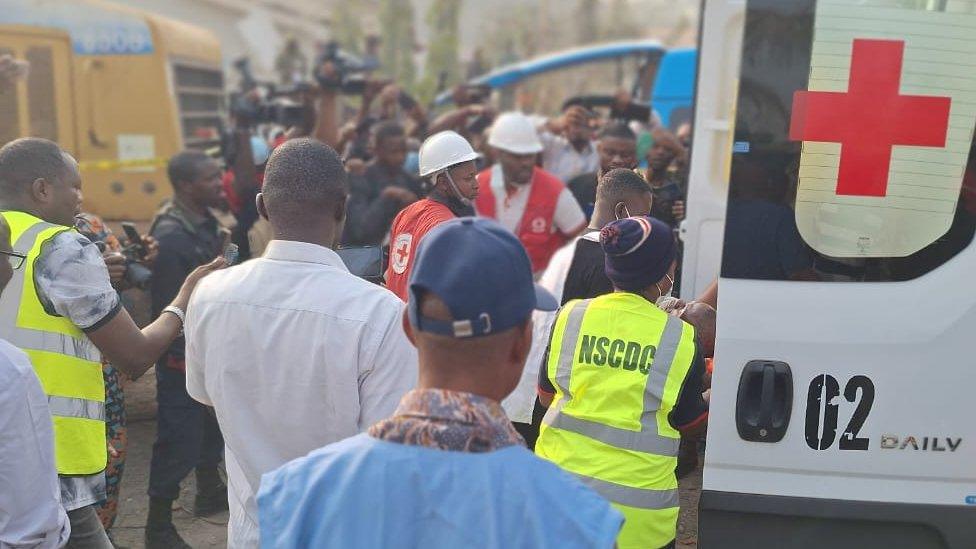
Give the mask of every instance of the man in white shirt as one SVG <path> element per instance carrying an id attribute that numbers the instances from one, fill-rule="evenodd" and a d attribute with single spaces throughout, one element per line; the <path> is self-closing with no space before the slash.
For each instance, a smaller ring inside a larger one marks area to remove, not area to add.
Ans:
<path id="1" fill-rule="evenodd" d="M 352 276 L 332 248 L 341 236 L 345 215 L 346 177 L 340 157 L 328 145 L 309 139 L 295 139 L 276 148 L 267 165 L 263 193 L 258 196 L 258 212 L 271 223 L 274 235 L 263 257 L 235 267 L 208 281 L 195 292 L 186 327 L 186 368 L 188 393 L 195 399 L 214 408 L 224 439 L 229 488 L 230 519 L 228 539 L 229 547 L 258 547 L 259 537 L 255 498 L 262 474 L 322 446 L 354 435 L 393 413 L 401 397 L 417 383 L 416 351 L 401 328 L 403 304 L 392 292 Z"/>
<path id="2" fill-rule="evenodd" d="M 494 219 L 518 237 L 529 255 L 534 274 L 539 275 L 544 270 L 553 254 L 570 239 L 577 235 L 586 225 L 586 218 L 573 195 L 556 176 L 536 166 L 536 157 L 543 149 L 531 120 L 522 113 L 510 112 L 501 115 L 494 123 L 489 138 L 489 143 L 495 152 L 498 162 L 477 175 L 479 191 L 475 204 L 478 215 Z"/>
<path id="3" fill-rule="evenodd" d="M 560 117 L 549 120 L 540 128 L 539 136 L 543 146 L 542 163 L 544 169 L 554 174 L 567 184 L 572 178 L 585 173 L 594 172 L 600 167 L 600 156 L 593 138 L 594 132 L 591 123 L 596 117 L 592 112 L 579 105 L 573 105 L 566 108 Z"/>
<path id="4" fill-rule="evenodd" d="M 0 547 L 28 547 L 44 549 L 60 547 L 68 541 L 70 530 L 68 517 L 61 504 L 59 481 L 54 461 L 54 445 L 52 423 L 46 396 L 27 356 L 5 340 L 0 339 Z M 11 250 L 9 227 L 0 216 L 0 293 L 12 277 L 14 267 L 21 268 L 25 257 Z"/>

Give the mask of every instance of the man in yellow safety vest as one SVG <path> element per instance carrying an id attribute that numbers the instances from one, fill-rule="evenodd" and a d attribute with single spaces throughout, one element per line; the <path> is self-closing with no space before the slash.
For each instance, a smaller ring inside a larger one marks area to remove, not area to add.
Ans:
<path id="1" fill-rule="evenodd" d="M 119 369 L 134 378 L 144 373 L 182 331 L 184 314 L 194 285 L 206 274 L 223 265 L 221 258 L 191 273 L 176 299 L 157 320 L 141 331 L 122 306 L 118 295 L 111 285 L 106 264 L 96 245 L 72 228 L 81 206 L 81 179 L 77 162 L 54 142 L 36 138 L 22 138 L 0 147 L 0 215 L 9 227 L 13 251 L 26 256 L 23 268 L 15 271 L 7 288 L 0 296 L 0 337 L 26 352 L 46 394 L 53 422 L 55 463 L 60 479 L 61 501 L 71 523 L 69 546 L 112 548 L 92 505 L 105 498 L 104 470 L 108 459 L 105 427 L 105 392 L 101 360 L 103 354 Z"/>
<path id="2" fill-rule="evenodd" d="M 651 217 L 634 217 L 612 222 L 601 230 L 600 241 L 606 256 L 606 272 L 615 292 L 592 299 L 570 301 L 562 308 L 553 327 L 549 349 L 540 375 L 539 398 L 548 408 L 536 446 L 536 454 L 557 463 L 614 504 L 626 517 L 618 542 L 620 549 L 673 547 L 679 508 L 678 487 L 675 471 L 681 434 L 703 429 L 707 418 L 707 395 L 702 394 L 703 363 L 692 326 L 656 307 L 655 302 L 670 292 L 675 266 L 675 244 L 671 228 Z"/>

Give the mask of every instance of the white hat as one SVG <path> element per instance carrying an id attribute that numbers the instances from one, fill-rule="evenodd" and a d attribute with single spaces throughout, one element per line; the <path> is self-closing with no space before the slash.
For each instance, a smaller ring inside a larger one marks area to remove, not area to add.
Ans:
<path id="1" fill-rule="evenodd" d="M 518 112 L 508 112 L 498 116 L 491 129 L 488 141 L 490 146 L 515 154 L 532 154 L 541 152 L 543 147 L 538 137 L 537 131 L 532 122 L 526 115 Z"/>
<path id="2" fill-rule="evenodd" d="M 467 140 L 454 131 L 442 131 L 427 138 L 421 146 L 419 152 L 419 173 L 420 177 L 426 177 L 461 163 L 476 160 L 479 156 Z"/>

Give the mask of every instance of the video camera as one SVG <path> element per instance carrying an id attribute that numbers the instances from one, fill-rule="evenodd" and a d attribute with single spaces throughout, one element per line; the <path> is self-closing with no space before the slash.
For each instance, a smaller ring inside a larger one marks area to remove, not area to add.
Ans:
<path id="1" fill-rule="evenodd" d="M 315 78 L 322 88 L 338 89 L 342 94 L 355 95 L 361 94 L 365 91 L 367 82 L 366 74 L 377 69 L 379 65 L 378 61 L 374 59 L 362 58 L 342 50 L 337 41 L 330 41 L 324 47 L 321 54 L 316 62 Z M 322 69 L 327 63 L 331 63 L 333 68 L 327 75 Z"/>
<path id="2" fill-rule="evenodd" d="M 272 83 L 260 82 L 254 78 L 248 57 L 241 57 L 232 64 L 241 76 L 241 90 L 230 95 L 231 114 L 237 119 L 245 124 L 257 124 L 272 123 L 287 127 L 303 124 L 305 116 L 305 106 L 290 98 L 295 95 L 311 89 L 311 84 L 301 84 L 287 88 L 280 88 Z M 258 90 L 259 99 L 255 100 L 251 93 Z"/>

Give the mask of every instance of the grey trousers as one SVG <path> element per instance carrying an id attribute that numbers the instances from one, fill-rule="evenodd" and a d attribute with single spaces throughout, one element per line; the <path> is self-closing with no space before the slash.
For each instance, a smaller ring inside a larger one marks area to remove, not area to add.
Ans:
<path id="1" fill-rule="evenodd" d="M 90 505 L 67 512 L 71 528 L 71 533 L 66 548 L 71 549 L 114 549 L 96 512 L 94 506 Z"/>

